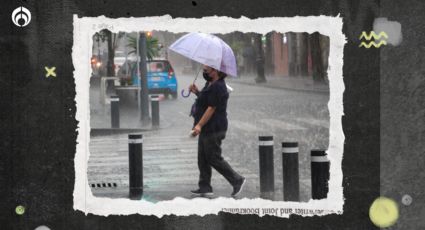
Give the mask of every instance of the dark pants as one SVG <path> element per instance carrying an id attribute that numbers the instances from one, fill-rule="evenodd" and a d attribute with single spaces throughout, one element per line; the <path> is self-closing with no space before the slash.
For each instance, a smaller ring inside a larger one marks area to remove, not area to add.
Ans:
<path id="1" fill-rule="evenodd" d="M 211 179 L 212 169 L 213 168 L 226 178 L 229 183 L 233 186 L 243 178 L 232 169 L 230 165 L 225 161 L 221 155 L 222 152 L 221 147 L 222 140 L 225 138 L 225 132 L 221 132 L 219 133 L 206 133 L 208 134 L 201 133 L 198 140 L 198 167 L 200 171 L 199 184 L 199 189 L 206 191 L 212 191 L 211 183 Z"/>

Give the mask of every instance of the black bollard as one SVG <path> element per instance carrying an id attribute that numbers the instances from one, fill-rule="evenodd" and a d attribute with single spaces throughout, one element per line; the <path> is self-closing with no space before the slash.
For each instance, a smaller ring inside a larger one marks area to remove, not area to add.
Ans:
<path id="1" fill-rule="evenodd" d="M 120 126 L 120 122 L 119 105 L 119 97 L 117 96 L 111 96 L 110 100 L 111 104 L 111 127 L 114 128 L 119 128 Z"/>
<path id="2" fill-rule="evenodd" d="M 129 181 L 130 195 L 130 199 L 137 200 L 141 200 L 143 193 L 143 138 L 142 134 L 129 134 L 128 138 L 129 144 Z"/>
<path id="3" fill-rule="evenodd" d="M 273 136 L 259 136 L 259 155 L 260 177 L 260 188 L 261 198 L 273 200 L 274 198 L 274 145 Z"/>
<path id="4" fill-rule="evenodd" d="M 330 162 L 325 151 L 326 150 L 311 150 L 311 171 L 312 193 L 312 199 L 322 199 L 326 198 L 329 190 L 328 182 L 330 177 Z"/>
<path id="5" fill-rule="evenodd" d="M 299 150 L 297 142 L 282 142 L 282 158 L 283 180 L 283 195 L 284 201 L 299 201 L 299 167 L 298 156 Z"/>
<path id="6" fill-rule="evenodd" d="M 159 128 L 160 123 L 159 112 L 159 96 L 157 95 L 152 95 L 151 97 L 151 101 L 152 119 L 152 127 L 155 128 Z"/>

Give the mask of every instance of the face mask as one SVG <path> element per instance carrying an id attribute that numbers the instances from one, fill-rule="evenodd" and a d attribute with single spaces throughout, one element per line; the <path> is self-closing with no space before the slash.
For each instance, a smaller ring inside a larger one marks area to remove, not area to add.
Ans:
<path id="1" fill-rule="evenodd" d="M 212 77 L 211 77 L 206 73 L 204 71 L 203 76 L 203 78 L 208 82 L 212 81 Z"/>

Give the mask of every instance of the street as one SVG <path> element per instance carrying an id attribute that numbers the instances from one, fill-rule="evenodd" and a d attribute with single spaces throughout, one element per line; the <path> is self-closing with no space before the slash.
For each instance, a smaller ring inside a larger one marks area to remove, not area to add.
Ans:
<path id="1" fill-rule="evenodd" d="M 247 178 L 247 183 L 239 197 L 255 198 L 260 196 L 259 181 L 259 166 L 258 137 L 262 135 L 272 135 L 274 139 L 275 200 L 283 200 L 282 181 L 281 142 L 299 142 L 299 159 L 300 197 L 301 201 L 307 201 L 311 198 L 310 149 L 327 149 L 329 138 L 329 114 L 327 106 L 330 95 L 265 87 L 261 85 L 250 85 L 228 78 L 227 82 L 234 90 L 230 95 L 228 106 L 229 127 L 226 138 L 222 143 L 223 156 L 235 170 Z M 191 198 L 190 189 L 196 189 L 199 175 L 197 164 L 197 138 L 188 137 L 194 121 L 188 114 L 195 98 L 193 94 L 187 98 L 180 97 L 181 88 L 187 88 L 195 76 L 178 75 L 179 96 L 176 100 L 168 99 L 160 101 L 160 129 L 143 132 L 143 148 L 144 198 L 153 202 L 180 197 Z M 88 180 L 95 196 L 118 197 L 128 197 L 128 134 L 115 135 L 91 137 L 88 171 Z M 110 128 L 110 105 L 99 105 L 98 88 L 90 86 L 91 128 Z M 136 128 L 140 126 L 136 101 L 132 104 L 130 95 L 120 108 L 121 128 Z M 229 197 L 233 187 L 219 174 L 213 169 L 212 184 L 216 196 Z M 204 82 L 203 78 L 198 78 L 196 85 L 202 89 Z M 106 187 L 101 186 L 104 182 Z"/>

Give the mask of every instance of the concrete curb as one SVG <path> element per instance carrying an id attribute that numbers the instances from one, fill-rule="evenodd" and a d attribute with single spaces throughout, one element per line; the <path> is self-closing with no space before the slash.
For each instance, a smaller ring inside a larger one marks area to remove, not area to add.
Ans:
<path id="1" fill-rule="evenodd" d="M 138 133 L 143 132 L 150 131 L 153 129 L 135 129 L 117 128 L 97 128 L 95 129 L 91 129 L 90 134 L 92 136 L 101 136 L 116 135 L 123 134 Z"/>

